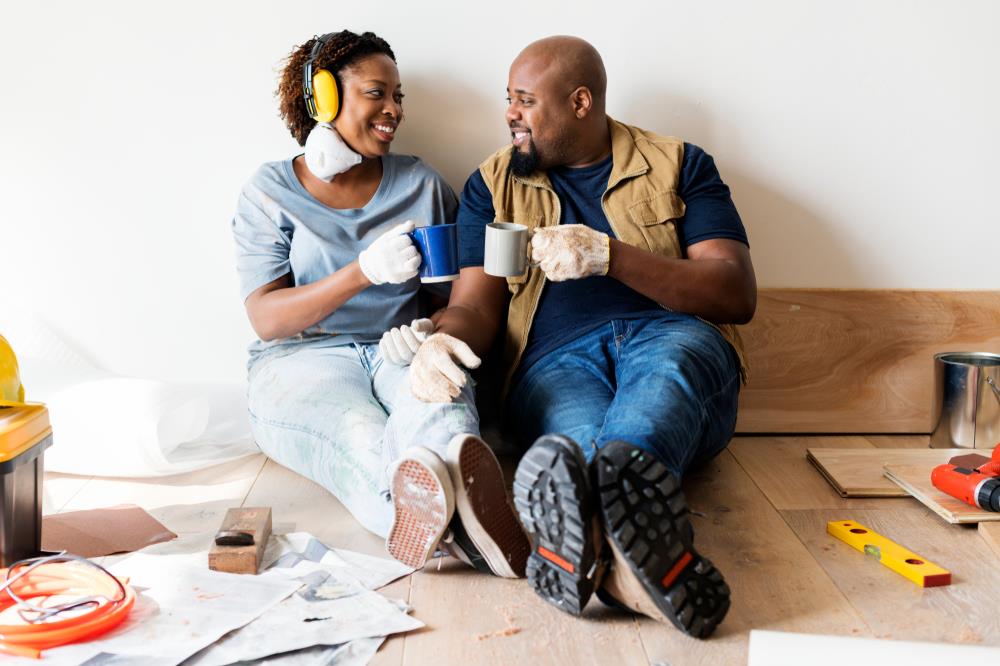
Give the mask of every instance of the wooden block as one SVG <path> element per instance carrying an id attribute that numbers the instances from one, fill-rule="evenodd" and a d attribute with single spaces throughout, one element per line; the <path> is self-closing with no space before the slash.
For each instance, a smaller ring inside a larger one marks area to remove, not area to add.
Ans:
<path id="1" fill-rule="evenodd" d="M 253 544 L 244 546 L 224 546 L 213 544 L 209 553 L 209 568 L 216 571 L 244 574 L 257 574 L 272 528 L 272 513 L 270 508 L 244 508 L 233 508 L 228 510 L 219 531 L 246 532 L 252 534 L 254 539 Z"/>
<path id="2" fill-rule="evenodd" d="M 950 291 L 799 289 L 760 289 L 755 317 L 748 325 L 740 327 L 750 367 L 749 384 L 741 391 L 737 425 L 738 433 L 929 433 L 932 428 L 931 404 L 934 391 L 934 353 L 958 350 L 1000 352 L 1000 299 L 997 291 Z"/>
<path id="3" fill-rule="evenodd" d="M 972 506 L 935 488 L 930 479 L 930 473 L 935 465 L 930 464 L 922 465 L 889 465 L 884 467 L 884 474 L 907 492 L 950 523 L 975 523 L 983 521 L 1000 521 L 1000 512 L 986 511 Z"/>
<path id="4" fill-rule="evenodd" d="M 978 529 L 980 535 L 993 551 L 995 555 L 1000 556 L 1000 523 L 992 522 L 979 522 Z"/>
<path id="5" fill-rule="evenodd" d="M 968 449 L 865 449 L 809 448 L 806 457 L 843 497 L 906 497 L 908 492 L 884 476 L 883 469 L 884 465 L 926 465 L 930 467 L 946 463 L 954 456 L 969 453 Z"/>

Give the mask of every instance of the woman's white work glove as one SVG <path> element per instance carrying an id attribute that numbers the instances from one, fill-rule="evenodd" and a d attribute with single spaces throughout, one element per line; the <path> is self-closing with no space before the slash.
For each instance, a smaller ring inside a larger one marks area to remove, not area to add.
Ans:
<path id="1" fill-rule="evenodd" d="M 383 334 L 379 346 L 382 357 L 393 364 L 400 365 L 406 365 L 410 364 L 420 346 L 435 329 L 433 322 L 426 318 L 412 320 L 411 324 L 393 328 Z"/>
<path id="2" fill-rule="evenodd" d="M 610 237 L 585 225 L 571 224 L 536 229 L 531 239 L 531 260 L 537 263 L 548 279 L 555 282 L 607 274 L 610 261 Z"/>
<path id="3" fill-rule="evenodd" d="M 409 220 L 392 228 L 380 236 L 366 249 L 359 254 L 358 259 L 361 270 L 369 281 L 375 285 L 386 283 L 398 284 L 407 281 L 418 274 L 422 259 L 412 240 L 407 234 L 415 229 L 414 221 Z"/>
<path id="4" fill-rule="evenodd" d="M 420 400 L 426 402 L 450 402 L 459 395 L 466 382 L 466 375 L 462 366 L 472 369 L 479 367 L 481 361 L 465 342 L 444 333 L 435 333 L 426 339 L 415 354 L 410 369 L 411 392 Z"/>

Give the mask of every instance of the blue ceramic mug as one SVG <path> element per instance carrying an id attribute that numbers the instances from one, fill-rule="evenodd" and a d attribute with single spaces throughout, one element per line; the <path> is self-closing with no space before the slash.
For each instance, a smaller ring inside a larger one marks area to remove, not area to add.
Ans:
<path id="1" fill-rule="evenodd" d="M 422 259 L 419 275 L 421 283 L 432 283 L 452 281 L 459 277 L 459 268 L 456 224 L 440 224 L 420 227 L 409 234 L 421 255 Z"/>

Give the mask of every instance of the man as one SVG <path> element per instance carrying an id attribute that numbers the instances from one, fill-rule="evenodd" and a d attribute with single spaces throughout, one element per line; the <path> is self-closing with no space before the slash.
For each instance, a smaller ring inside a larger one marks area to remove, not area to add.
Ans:
<path id="1" fill-rule="evenodd" d="M 507 120 L 513 143 L 488 158 L 468 180 L 459 207 L 462 273 L 432 335 L 413 359 L 411 385 L 417 396 L 427 401 L 450 400 L 462 387 L 470 358 L 463 342 L 480 355 L 489 349 L 507 308 L 505 347 L 506 418 L 524 443 L 535 441 L 518 466 L 514 488 L 516 508 L 533 545 L 527 573 L 531 585 L 545 600 L 578 615 L 595 589 L 602 600 L 669 621 L 690 635 L 707 638 L 729 609 L 729 589 L 710 561 L 696 553 L 679 480 L 686 470 L 710 460 L 727 445 L 734 428 L 739 387 L 745 371 L 736 325 L 751 320 L 756 304 L 756 284 L 743 225 L 711 157 L 696 146 L 620 123 L 605 115 L 606 74 L 599 52 L 580 38 L 557 36 L 533 42 L 518 55 L 509 71 Z M 524 224 L 532 230 L 530 257 L 537 264 L 526 275 L 502 280 L 482 271 L 484 226 L 496 220 Z"/>

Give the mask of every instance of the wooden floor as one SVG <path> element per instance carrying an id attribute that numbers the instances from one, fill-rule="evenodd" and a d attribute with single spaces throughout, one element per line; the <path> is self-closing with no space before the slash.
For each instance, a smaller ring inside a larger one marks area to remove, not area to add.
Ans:
<path id="1" fill-rule="evenodd" d="M 748 631 L 752 628 L 851 636 L 1000 645 L 1000 616 L 995 611 L 1000 583 L 1000 562 L 974 528 L 949 525 L 911 498 L 842 500 L 804 458 L 807 447 L 927 447 L 924 436 L 739 437 L 710 467 L 686 479 L 685 488 L 693 514 L 697 548 L 716 563 L 733 589 L 733 607 L 712 639 L 701 642 L 687 638 L 669 626 L 611 611 L 594 599 L 581 620 L 562 613 L 537 598 L 524 581 L 508 581 L 481 575 L 449 559 L 382 589 L 386 595 L 406 599 L 427 628 L 389 640 L 376 657 L 376 664 L 601 664 L 729 665 L 746 663 Z M 45 486 L 45 513 L 106 506 L 126 502 L 140 504 L 181 536 L 214 531 L 227 508 L 240 505 L 273 507 L 276 531 L 308 530 L 330 545 L 383 555 L 382 542 L 363 531 L 335 499 L 318 486 L 259 456 L 202 472 L 155 481 L 102 479 L 49 474 Z M 952 571 L 952 586 L 924 590 L 826 534 L 826 521 L 849 518 L 858 521 Z"/>

